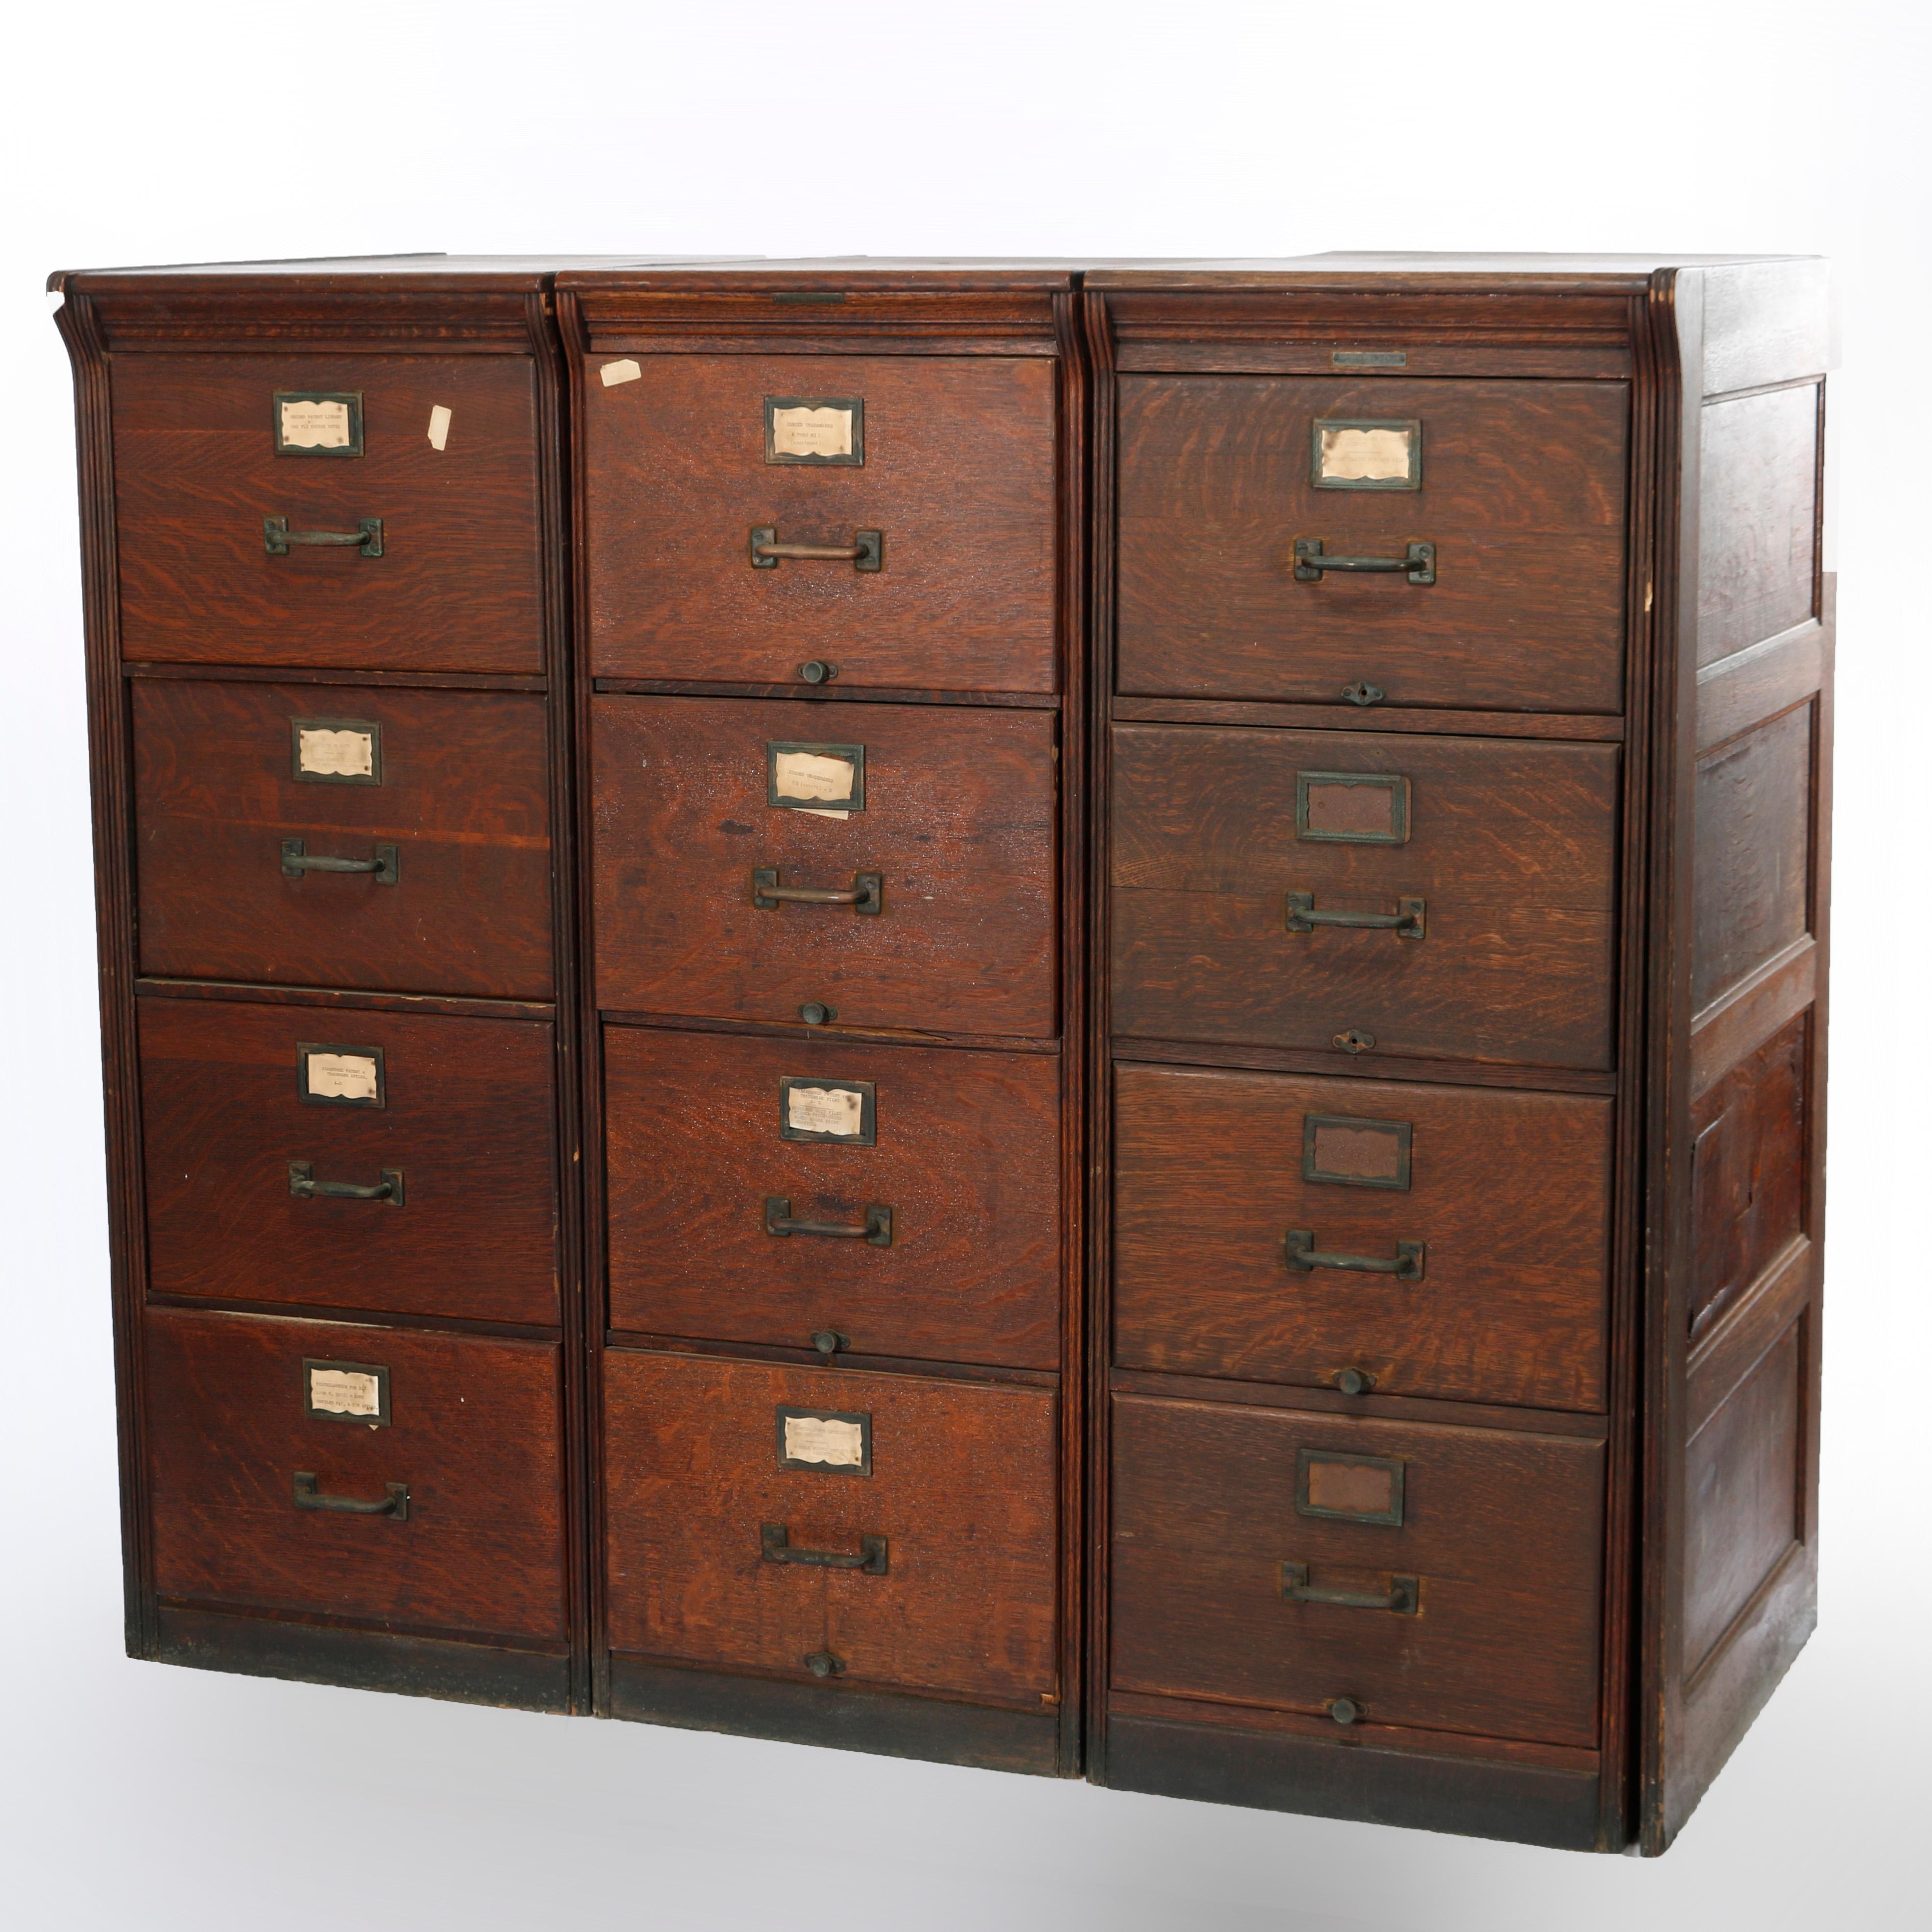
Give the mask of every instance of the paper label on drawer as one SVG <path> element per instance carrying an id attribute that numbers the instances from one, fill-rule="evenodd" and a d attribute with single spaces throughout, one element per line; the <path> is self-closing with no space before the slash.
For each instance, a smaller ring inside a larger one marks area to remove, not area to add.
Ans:
<path id="1" fill-rule="evenodd" d="M 863 1094 L 851 1089 L 794 1087 L 788 1094 L 788 1121 L 792 1127 L 810 1132 L 855 1138 L 860 1132 L 863 1108 Z"/>
<path id="2" fill-rule="evenodd" d="M 642 373 L 640 366 L 634 359 L 624 358 L 602 364 L 600 372 L 601 380 L 604 386 L 611 387 L 640 380 Z"/>
<path id="3" fill-rule="evenodd" d="M 776 454 L 824 458 L 850 454 L 852 412 L 848 409 L 796 407 L 773 410 L 772 422 L 772 448 Z"/>
<path id="4" fill-rule="evenodd" d="M 348 403 L 340 400 L 286 398 L 280 404 L 280 440 L 286 447 L 306 449 L 347 448 L 352 442 L 350 410 Z"/>
<path id="5" fill-rule="evenodd" d="M 865 1461 L 865 1430 L 861 1422 L 833 1415 L 788 1414 L 783 1418 L 783 1456 L 788 1462 L 819 1465 L 833 1468 L 859 1469 Z"/>
<path id="6" fill-rule="evenodd" d="M 1418 490 L 1421 487 L 1421 424 L 1419 420 L 1317 419 L 1313 424 L 1312 482 L 1318 489 Z"/>
<path id="7" fill-rule="evenodd" d="M 453 412 L 447 406 L 439 404 L 431 406 L 427 433 L 428 440 L 433 448 L 440 452 L 446 450 Z"/>
<path id="8" fill-rule="evenodd" d="M 368 777 L 374 775 L 374 734 L 363 730 L 305 728 L 298 732 L 298 770 L 307 774 L 347 777 Z"/>
<path id="9" fill-rule="evenodd" d="M 356 1423 L 370 1427 L 387 1426 L 390 1424 L 389 1370 L 385 1366 L 362 1363 L 304 1359 L 302 1363 L 304 1413 L 312 1419 Z"/>
<path id="10" fill-rule="evenodd" d="M 331 1098 L 374 1100 L 377 1097 L 377 1063 L 373 1056 L 311 1052 L 306 1057 L 308 1092 L 315 1095 Z"/>
<path id="11" fill-rule="evenodd" d="M 854 766 L 848 760 L 802 752 L 781 752 L 773 754 L 772 779 L 785 802 L 794 799 L 850 800 L 854 790 Z M 802 806 L 794 808 L 817 815 L 842 820 L 850 817 L 848 809 L 818 808 Z"/>

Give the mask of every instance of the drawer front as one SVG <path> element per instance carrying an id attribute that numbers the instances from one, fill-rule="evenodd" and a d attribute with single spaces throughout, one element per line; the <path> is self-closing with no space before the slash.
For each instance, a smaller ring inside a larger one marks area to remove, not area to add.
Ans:
<path id="1" fill-rule="evenodd" d="M 1308 1415 L 1291 1412 L 1122 1396 L 1115 1401 L 1111 1680 L 1115 1688 L 1332 1716 L 1331 1700 L 1349 1699 L 1369 1721 L 1587 1748 L 1597 1744 L 1603 1444 L 1574 1438 Z"/>
<path id="2" fill-rule="evenodd" d="M 1046 712 L 604 695 L 593 700 L 597 997 L 604 1009 L 796 1022 L 802 1004 L 824 1002 L 848 1024 L 1048 1036 L 1055 1030 L 1054 718 Z M 867 874 L 878 882 L 872 904 L 757 902 L 768 890 L 860 892 Z M 836 790 L 851 806 L 843 818 L 775 802 L 788 784 L 807 800 Z"/>
<path id="3" fill-rule="evenodd" d="M 609 1640 L 614 1650 L 710 1666 L 752 1667 L 802 1681 L 824 1676 L 1040 1706 L 1056 1698 L 1056 1429 L 1054 1398 L 1046 1390 L 611 1351 L 604 1359 Z"/>
<path id="4" fill-rule="evenodd" d="M 325 667 L 539 673 L 544 665 L 535 374 L 526 357 L 181 356 L 140 354 L 114 358 L 112 404 L 122 650 L 128 659 Z M 380 524 L 380 545 L 304 542 L 301 533 L 359 536 L 368 520 Z M 295 539 L 273 551 L 268 519 L 279 519 Z"/>
<path id="5" fill-rule="evenodd" d="M 1118 678 L 1124 692 L 1338 703 L 1346 686 L 1375 684 L 1393 704 L 1605 713 L 1622 708 L 1628 390 L 1622 383 L 1127 376 L 1118 385 Z M 1407 560 L 1412 542 L 1432 546 L 1432 583 L 1408 569 L 1363 573 L 1297 563 L 1297 540 L 1318 543 L 1322 556 Z"/>
<path id="6" fill-rule="evenodd" d="M 600 363 L 591 371 L 583 412 L 587 480 L 586 520 L 592 667 L 598 676 L 795 682 L 806 661 L 832 662 L 840 685 L 1043 692 L 1056 688 L 1055 366 L 1047 358 L 646 355 Z M 782 545 L 854 548 L 860 530 L 878 532 L 877 560 L 782 557 L 754 567 L 753 530 Z M 627 362 L 640 374 L 608 387 L 601 372 Z"/>
<path id="7" fill-rule="evenodd" d="M 1047 1055 L 746 1039 L 612 1027 L 604 1035 L 610 1326 L 634 1332 L 804 1347 L 827 1331 L 859 1354 L 1052 1368 L 1059 1360 L 1059 1062 Z M 866 1238 L 785 1229 L 791 1222 L 866 1231 Z"/>
<path id="8" fill-rule="evenodd" d="M 552 1029 L 544 1023 L 159 998 L 138 1001 L 150 1286 L 157 1294 L 536 1324 L 558 1320 Z"/>
<path id="9" fill-rule="evenodd" d="M 542 1344 L 175 1310 L 150 1310 L 146 1317 L 146 1392 L 155 1582 L 161 1598 L 329 1615 L 425 1630 L 467 1630 L 560 1641 L 566 1632 L 556 1350 Z"/>
<path id="10" fill-rule="evenodd" d="M 1125 1064 L 1116 1069 L 1114 1279 L 1115 1356 L 1122 1366 L 1239 1378 L 1330 1384 L 1352 1368 L 1378 1391 L 1588 1411 L 1603 1407 L 1612 1107 L 1606 1099 Z"/>
<path id="11" fill-rule="evenodd" d="M 1329 1050 L 1349 1032 L 1372 1039 L 1375 1052 L 1598 1070 L 1611 1066 L 1618 752 L 1615 746 L 1182 727 L 1120 726 L 1114 731 L 1112 917 L 1114 1030 L 1132 1036 Z M 1331 924 L 1337 919 L 1382 920 L 1380 927 Z"/>
<path id="12" fill-rule="evenodd" d="M 150 975 L 548 1000 L 553 988 L 547 756 L 544 700 L 534 695 L 139 679 L 132 682 L 141 967 Z M 316 858 L 381 866 L 386 847 L 394 855 L 384 872 L 338 872 L 307 865 Z"/>

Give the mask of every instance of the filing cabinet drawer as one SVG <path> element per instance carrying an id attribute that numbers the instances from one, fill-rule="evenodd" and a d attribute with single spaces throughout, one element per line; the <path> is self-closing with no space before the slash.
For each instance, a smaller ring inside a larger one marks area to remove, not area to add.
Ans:
<path id="1" fill-rule="evenodd" d="M 1116 1069 L 1114 1268 L 1115 1357 L 1124 1367 L 1244 1378 L 1332 1384 L 1351 1369 L 1376 1391 L 1586 1411 L 1604 1406 L 1612 1103 L 1603 1098 L 1124 1064 Z"/>
<path id="2" fill-rule="evenodd" d="M 1597 1070 L 1611 1065 L 1618 752 L 1613 746 L 1163 726 L 1117 726 L 1114 735 L 1112 924 L 1114 1032 L 1130 1036 L 1402 1054 Z"/>
<path id="3" fill-rule="evenodd" d="M 1597 1744 L 1604 1444 L 1595 1440 L 1306 1414 L 1286 1411 L 1124 1396 L 1115 1399 L 1112 1683 L 1118 1689 L 1321 1714 L 1345 1698 L 1366 1721 L 1587 1748 Z"/>
<path id="4" fill-rule="evenodd" d="M 1059 1362 L 1059 1063 L 1050 1056 L 804 1040 L 793 1042 L 613 1027 L 604 1035 L 610 1326 L 619 1330 L 807 1348 L 820 1334 L 860 1354 L 1052 1368 Z"/>
<path id="5" fill-rule="evenodd" d="M 132 681 L 141 970 L 152 975 L 544 1000 L 553 986 L 544 701 L 535 695 L 142 679 Z"/>
<path id="6" fill-rule="evenodd" d="M 546 1324 L 558 1320 L 551 1028 L 539 1022 L 150 997 L 138 1001 L 150 1287 L 158 1294 Z"/>
<path id="7" fill-rule="evenodd" d="M 1054 718 L 1040 711 L 609 695 L 593 700 L 597 998 L 604 1009 L 796 1022 L 802 1004 L 821 1002 L 851 1026 L 1047 1036 L 1055 1030 Z M 847 902 L 808 902 L 788 895 L 844 893 Z"/>
<path id="8" fill-rule="evenodd" d="M 113 426 L 122 652 L 130 659 L 320 667 L 540 673 L 544 668 L 535 376 L 525 356 L 170 356 L 143 353 L 115 358 Z"/>
<path id="9" fill-rule="evenodd" d="M 148 1310 L 146 1377 L 155 1586 L 162 1598 L 328 1615 L 418 1630 L 466 1630 L 556 1640 L 565 1635 L 557 1353 L 550 1345 L 176 1310 Z"/>
<path id="10" fill-rule="evenodd" d="M 1373 684 L 1391 704 L 1609 713 L 1622 709 L 1628 387 L 1612 382 L 1124 375 L 1118 396 L 1118 686 L 1124 692 L 1339 702 L 1346 687 Z M 1356 570 L 1320 561 L 1338 556 L 1404 566 Z"/>
<path id="11" fill-rule="evenodd" d="M 613 1351 L 604 1355 L 608 1592 L 612 1649 L 701 1665 L 754 1668 L 802 1680 L 826 1676 L 1039 1706 L 1056 1697 L 1056 1430 L 1054 1397 L 1046 1390 Z"/>
<path id="12" fill-rule="evenodd" d="M 831 662 L 840 685 L 1046 692 L 1056 688 L 1055 365 L 1046 358 L 650 355 L 602 358 L 592 368 L 584 412 L 592 663 L 598 676 L 796 682 L 802 662 Z M 752 556 L 757 531 L 780 547 L 872 549 L 866 556 Z M 627 364 L 636 378 L 605 386 Z"/>

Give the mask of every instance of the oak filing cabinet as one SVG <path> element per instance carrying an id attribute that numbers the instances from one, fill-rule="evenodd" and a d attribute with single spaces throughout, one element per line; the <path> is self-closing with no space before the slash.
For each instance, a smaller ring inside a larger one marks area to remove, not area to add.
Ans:
<path id="1" fill-rule="evenodd" d="M 1811 260 L 1334 256 L 1228 264 L 367 261 L 58 276 L 78 383 L 130 1652 L 168 1660 L 1072 1775 L 1137 1790 L 1598 1850 L 1664 1850 L 1809 1633 L 1814 1606 L 1832 590 L 1821 545 L 1826 279 Z"/>

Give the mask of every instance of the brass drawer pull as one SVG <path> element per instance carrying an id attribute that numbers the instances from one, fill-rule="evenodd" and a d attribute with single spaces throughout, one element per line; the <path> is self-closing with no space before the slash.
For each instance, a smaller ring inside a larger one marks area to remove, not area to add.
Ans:
<path id="1" fill-rule="evenodd" d="M 379 1182 L 368 1185 L 314 1180 L 312 1162 L 290 1162 L 289 1168 L 290 1196 L 297 1198 L 336 1198 L 363 1200 L 381 1200 L 395 1208 L 404 1204 L 404 1174 L 400 1168 L 382 1168 Z"/>
<path id="2" fill-rule="evenodd" d="M 780 868 L 761 867 L 752 871 L 753 905 L 760 909 L 776 909 L 784 903 L 850 906 L 857 914 L 876 916 L 883 911 L 883 873 L 874 871 L 858 871 L 853 874 L 853 885 L 850 890 L 788 887 L 779 884 Z"/>
<path id="3" fill-rule="evenodd" d="M 861 1240 L 876 1247 L 890 1247 L 892 1242 L 894 1212 L 890 1205 L 868 1204 L 863 1224 L 836 1223 L 792 1218 L 790 1197 L 765 1197 L 764 1221 L 766 1234 L 778 1237 L 799 1234 Z"/>
<path id="4" fill-rule="evenodd" d="M 854 1571 L 868 1575 L 888 1574 L 888 1538 L 883 1534 L 861 1534 L 860 1551 L 855 1553 L 809 1550 L 790 1546 L 787 1526 L 766 1522 L 760 1528 L 761 1558 L 764 1562 Z"/>
<path id="5" fill-rule="evenodd" d="M 883 570 L 883 532 L 877 529 L 856 529 L 854 543 L 848 546 L 781 543 L 776 526 L 753 526 L 749 531 L 748 560 L 752 568 L 776 570 L 781 560 L 850 561 L 857 572 L 875 573 Z"/>
<path id="6" fill-rule="evenodd" d="M 385 1483 L 386 1497 L 379 1502 L 323 1493 L 319 1490 L 317 1477 L 314 1472 L 296 1472 L 293 1476 L 293 1502 L 298 1508 L 358 1515 L 383 1516 L 398 1522 L 408 1520 L 410 1496 L 407 1484 L 394 1482 Z"/>
<path id="7" fill-rule="evenodd" d="M 1292 1271 L 1305 1272 L 1320 1268 L 1389 1274 L 1403 1282 L 1419 1282 L 1424 1278 L 1426 1245 L 1424 1241 L 1397 1240 L 1394 1258 L 1390 1259 L 1317 1252 L 1313 1233 L 1306 1230 L 1289 1230 L 1283 1237 L 1286 1263 Z"/>
<path id="8" fill-rule="evenodd" d="M 1390 1589 L 1385 1594 L 1310 1586 L 1308 1564 L 1284 1561 L 1280 1566 L 1280 1594 L 1287 1600 L 1387 1611 L 1399 1615 L 1412 1616 L 1418 1613 L 1420 1580 L 1414 1575 L 1392 1574 Z"/>
<path id="9" fill-rule="evenodd" d="M 303 838 L 285 838 L 280 842 L 280 868 L 284 878 L 298 878 L 310 872 L 370 874 L 377 884 L 393 885 L 398 883 L 400 873 L 399 848 L 393 843 L 376 844 L 374 856 L 367 860 L 307 855 Z"/>
<path id="10" fill-rule="evenodd" d="M 380 518 L 361 518 L 356 532 L 290 530 L 286 517 L 268 516 L 262 518 L 266 553 L 270 556 L 287 556 L 293 547 L 355 548 L 362 556 L 374 558 L 383 556 L 382 520 Z"/>
<path id="11" fill-rule="evenodd" d="M 1326 572 L 1371 574 L 1403 574 L 1410 584 L 1429 585 L 1436 583 L 1436 545 L 1426 542 L 1408 542 L 1401 557 L 1358 556 L 1324 554 L 1322 538 L 1298 537 L 1293 541 L 1294 578 L 1298 582 L 1318 582 Z"/>
<path id="12" fill-rule="evenodd" d="M 1399 938 L 1421 940 L 1426 936 L 1426 900 L 1420 897 L 1398 897 L 1396 912 L 1392 914 L 1327 911 L 1316 909 L 1312 892 L 1292 890 L 1286 894 L 1286 929 L 1291 933 L 1307 933 L 1320 926 L 1392 931 Z"/>

